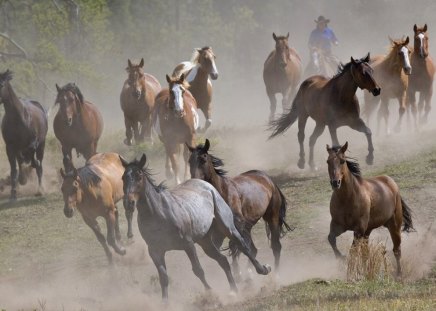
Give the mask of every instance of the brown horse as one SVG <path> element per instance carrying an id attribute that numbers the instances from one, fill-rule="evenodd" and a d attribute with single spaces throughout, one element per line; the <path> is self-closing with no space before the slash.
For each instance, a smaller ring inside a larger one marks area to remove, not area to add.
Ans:
<path id="1" fill-rule="evenodd" d="M 315 167 L 313 156 L 313 150 L 316 140 L 323 132 L 327 125 L 334 145 L 339 145 L 336 131 L 338 127 L 346 125 L 357 131 L 362 132 L 366 135 L 368 143 L 368 154 L 366 160 L 367 164 L 373 164 L 373 152 L 372 135 L 371 131 L 360 117 L 360 109 L 358 100 L 355 94 L 358 88 L 365 89 L 371 92 L 375 96 L 380 95 L 380 89 L 373 77 L 373 71 L 369 64 L 370 57 L 369 52 L 366 57 L 359 60 L 354 60 L 351 56 L 351 62 L 339 67 L 339 71 L 333 78 L 329 79 L 323 76 L 314 76 L 305 80 L 301 85 L 289 113 L 284 114 L 278 119 L 271 122 L 271 128 L 273 132 L 270 137 L 271 138 L 283 132 L 287 129 L 298 119 L 298 138 L 300 146 L 300 158 L 298 162 L 298 167 L 303 169 L 305 165 L 304 138 L 305 138 L 304 131 L 307 120 L 309 116 L 316 121 L 316 126 L 309 140 L 310 153 L 309 158 L 309 165 L 313 170 Z"/>
<path id="2" fill-rule="evenodd" d="M 188 174 L 188 164 L 189 152 L 188 148 L 184 146 L 185 142 L 194 146 L 195 133 L 198 126 L 199 120 L 196 110 L 196 101 L 192 94 L 188 91 L 189 85 L 185 80 L 184 73 L 178 78 L 171 78 L 166 74 L 166 79 L 169 85 L 169 89 L 164 89 L 156 96 L 156 103 L 153 120 L 155 130 L 161 140 L 164 144 L 166 152 L 166 175 L 168 179 L 175 177 L 176 184 L 180 183 L 178 164 L 177 158 L 180 153 L 180 147 L 183 143 L 184 148 L 185 172 L 184 178 L 186 181 Z"/>
<path id="3" fill-rule="evenodd" d="M 200 49 L 195 49 L 190 62 L 182 62 L 181 64 L 177 65 L 172 74 L 173 77 L 180 77 L 181 74 L 184 74 L 189 85 L 189 90 L 196 100 L 198 108 L 202 111 L 206 119 L 205 127 L 201 130 L 204 132 L 209 128 L 212 122 L 211 115 L 211 111 L 212 107 L 211 103 L 212 99 L 212 84 L 209 77 L 213 80 L 218 79 L 218 72 L 215 61 L 216 57 L 211 47 L 204 47 Z"/>
<path id="4" fill-rule="evenodd" d="M 385 175 L 367 179 L 362 177 L 358 163 L 350 160 L 344 155 L 348 146 L 346 142 L 343 146 L 330 148 L 327 144 L 328 158 L 327 162 L 330 181 L 333 191 L 330 203 L 331 222 L 328 240 L 332 247 L 336 257 L 343 257 L 336 245 L 336 237 L 348 230 L 353 231 L 355 240 L 361 238 L 368 239 L 372 230 L 382 226 L 388 227 L 393 244 L 393 250 L 397 263 L 397 275 L 401 276 L 401 228 L 403 224 L 403 231 L 410 232 L 413 228 L 411 211 L 400 195 L 398 186 L 392 178 Z"/>
<path id="5" fill-rule="evenodd" d="M 388 124 L 389 112 L 389 99 L 396 98 L 399 103 L 399 118 L 395 128 L 396 131 L 400 131 L 401 127 L 402 118 L 404 114 L 406 106 L 406 92 L 408 85 L 408 76 L 413 71 L 410 62 L 410 57 L 411 51 L 408 46 L 409 40 L 409 36 L 404 40 L 394 40 L 390 39 L 392 46 L 388 55 L 384 57 L 377 57 L 371 64 L 374 70 L 374 76 L 383 91 L 380 98 L 373 98 L 366 91 L 364 95 L 365 103 L 364 114 L 369 124 L 370 116 L 381 99 L 381 104 L 378 113 L 378 131 L 380 128 L 380 122 L 383 117 L 385 122 L 386 132 L 389 135 L 390 131 Z"/>
<path id="6" fill-rule="evenodd" d="M 288 107 L 295 94 L 296 90 L 301 78 L 302 69 L 301 60 L 295 49 L 289 47 L 288 44 L 289 33 L 285 36 L 277 36 L 273 32 L 273 37 L 276 43 L 275 49 L 268 56 L 264 64 L 263 77 L 266 89 L 266 91 L 270 101 L 270 113 L 269 120 L 273 121 L 276 109 L 276 99 L 275 94 L 278 93 L 282 94 L 282 107 L 284 111 Z"/>
<path id="7" fill-rule="evenodd" d="M 61 88 L 56 83 L 57 92 L 58 92 L 55 104 L 59 104 L 59 109 L 54 119 L 53 127 L 55 135 L 62 145 L 62 150 L 65 170 L 71 169 L 66 165 L 72 160 L 72 148 L 76 149 L 77 155 L 82 154 L 86 160 L 87 160 L 97 152 L 97 144 L 103 130 L 103 119 L 97 107 L 90 102 L 85 100 L 79 88 L 73 83 L 69 83 Z"/>
<path id="8" fill-rule="evenodd" d="M 118 221 L 119 215 L 116 203 L 124 198 L 122 177 L 124 173 L 124 168 L 117 153 L 99 153 L 91 157 L 86 163 L 84 167 L 77 169 L 73 168 L 68 173 L 61 169 L 59 170 L 63 180 L 61 188 L 63 194 L 64 204 L 64 213 L 66 217 L 71 218 L 75 210 L 78 209 L 85 223 L 92 229 L 101 245 L 104 249 L 109 262 L 112 262 L 112 254 L 108 246 L 108 244 L 114 248 L 115 252 L 121 255 L 125 255 L 126 251 L 119 243 L 121 238 Z M 104 217 L 107 227 L 107 241 L 102 233 L 99 225 L 97 221 L 97 217 Z M 128 237 L 132 237 L 131 224 L 131 212 L 129 220 L 129 214 L 126 209 L 126 214 L 128 221 Z"/>
<path id="9" fill-rule="evenodd" d="M 47 115 L 45 110 L 39 102 L 32 100 L 23 100 L 18 98 L 9 82 L 13 76 L 11 71 L 7 70 L 0 74 L 0 103 L 3 103 L 5 111 L 1 126 L 3 138 L 6 145 L 6 151 L 10 165 L 11 189 L 10 200 L 16 200 L 17 196 L 17 181 L 22 185 L 26 184 L 27 180 L 27 173 L 24 164 L 27 164 L 36 169 L 39 187 L 37 195 L 42 193 L 42 177 L 43 171 L 42 162 L 44 155 L 45 141 L 48 128 Z M 17 175 L 17 162 L 19 171 Z"/>
<path id="10" fill-rule="evenodd" d="M 128 78 L 124 83 L 120 96 L 120 103 L 123 111 L 126 131 L 126 138 L 123 142 L 127 145 L 132 145 L 132 138 L 133 136 L 137 144 L 141 142 L 146 138 L 151 140 L 152 114 L 157 93 L 161 90 L 161 86 L 157 79 L 149 74 L 143 72 L 144 60 L 141 59 L 140 63 L 137 65 L 128 60 L 128 66 L 126 70 L 128 74 Z"/>
<path id="11" fill-rule="evenodd" d="M 253 255 L 256 256 L 257 250 L 251 238 L 251 229 L 261 218 L 265 219 L 268 237 L 271 237 L 271 246 L 275 260 L 275 269 L 279 267 L 281 248 L 280 237 L 288 230 L 292 229 L 286 222 L 286 214 L 287 204 L 286 199 L 278 187 L 264 171 L 252 170 L 243 173 L 232 178 L 227 177 L 225 171 L 219 167 L 224 165 L 222 160 L 208 153 L 210 143 L 207 138 L 204 145 L 198 145 L 196 148 L 188 147 L 192 153 L 189 159 L 191 177 L 205 180 L 215 187 L 226 202 L 231 208 L 233 212 L 236 226 L 246 240 L 250 242 Z M 239 252 L 231 242 L 230 247 L 232 251 L 234 274 L 239 275 L 239 269 L 237 260 Z M 216 243 L 217 246 L 221 246 L 222 240 Z"/>
<path id="12" fill-rule="evenodd" d="M 419 27 L 415 24 L 413 28 L 414 32 L 414 49 L 411 58 L 411 66 L 413 67 L 413 71 L 409 78 L 409 82 L 407 92 L 407 101 L 411 109 L 414 116 L 415 128 L 417 128 L 417 119 L 416 114 L 417 114 L 415 94 L 416 92 L 420 93 L 418 106 L 419 112 L 419 122 L 426 123 L 427 121 L 428 115 L 431 109 L 431 101 L 433 90 L 433 82 L 435 71 L 435 65 L 432 59 L 429 55 L 428 37 L 427 30 L 427 23 L 423 27 Z"/>

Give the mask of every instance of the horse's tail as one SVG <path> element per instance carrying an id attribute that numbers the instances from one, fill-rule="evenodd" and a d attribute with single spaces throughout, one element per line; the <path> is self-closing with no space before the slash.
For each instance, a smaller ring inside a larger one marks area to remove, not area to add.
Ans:
<path id="1" fill-rule="evenodd" d="M 275 185 L 276 189 L 280 196 L 279 220 L 280 235 L 282 235 L 279 237 L 283 237 L 287 232 L 292 231 L 295 229 L 288 224 L 286 222 L 286 216 L 287 206 L 288 208 L 287 200 L 286 198 L 277 185 Z M 271 238 L 271 230 L 269 222 L 265 222 L 265 228 L 267 236 L 270 241 Z"/>
<path id="2" fill-rule="evenodd" d="M 403 199 L 401 198 L 403 222 L 403 227 L 402 231 L 407 232 L 411 232 L 415 231 L 415 228 L 413 227 L 412 216 L 412 212 L 409 206 L 405 203 Z"/>
<path id="3" fill-rule="evenodd" d="M 297 93 L 293 101 L 291 108 L 288 113 L 283 113 L 279 118 L 271 121 L 269 125 L 269 130 L 272 130 L 273 132 L 269 137 L 269 139 L 273 138 L 287 130 L 298 118 L 299 112 L 299 102 L 302 96 L 302 91 L 303 83 Z"/>

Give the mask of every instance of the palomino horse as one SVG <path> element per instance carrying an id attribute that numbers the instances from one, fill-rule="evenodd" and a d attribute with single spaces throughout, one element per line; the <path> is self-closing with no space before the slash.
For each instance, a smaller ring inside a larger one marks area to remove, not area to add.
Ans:
<path id="1" fill-rule="evenodd" d="M 189 85 L 189 90 L 196 100 L 198 108 L 202 111 L 206 119 L 205 128 L 201 131 L 205 131 L 210 127 L 212 120 L 211 118 L 212 84 L 209 77 L 213 80 L 218 79 L 218 72 L 215 61 L 216 57 L 211 47 L 204 47 L 200 49 L 195 49 L 190 62 L 182 62 L 181 64 L 177 65 L 172 74 L 173 77 L 179 77 L 184 74 Z"/>
<path id="2" fill-rule="evenodd" d="M 55 104 L 59 104 L 59 109 L 54 119 L 53 127 L 55 135 L 62 145 L 62 150 L 65 170 L 69 171 L 70 169 L 67 165 L 72 159 L 72 149 L 75 148 L 78 155 L 82 154 L 86 160 L 87 160 L 97 152 L 97 144 L 103 130 L 103 119 L 97 107 L 90 102 L 85 100 L 79 88 L 73 83 L 69 83 L 61 88 L 56 83 L 57 92 L 58 92 Z"/>
<path id="3" fill-rule="evenodd" d="M 146 163 L 145 153 L 140 160 L 129 163 L 121 159 L 125 172 L 123 176 L 124 190 L 127 204 L 126 208 L 132 210 L 136 207 L 138 211 L 138 225 L 142 236 L 148 246 L 149 254 L 158 271 L 164 301 L 168 299 L 168 278 L 165 261 L 165 252 L 172 250 L 184 250 L 191 261 L 193 272 L 201 281 L 206 289 L 210 289 L 199 261 L 194 243 L 199 244 L 207 255 L 218 262 L 221 267 L 225 272 L 232 291 L 237 291 L 235 282 L 227 258 L 222 254 L 214 241 L 223 237 L 227 237 L 236 244 L 250 259 L 259 274 L 266 275 L 271 271 L 270 267 L 261 265 L 255 258 L 247 242 L 241 235 L 234 225 L 232 211 L 218 192 L 213 186 L 203 180 L 195 179 L 188 180 L 171 190 L 167 190 L 160 185 L 155 185 L 148 169 L 144 167 Z"/>
<path id="4" fill-rule="evenodd" d="M 189 149 L 183 144 L 187 143 L 193 146 L 195 138 L 195 133 L 198 126 L 199 120 L 196 108 L 196 102 L 194 97 L 188 90 L 189 85 L 185 80 L 183 73 L 179 78 L 170 78 L 167 74 L 166 78 L 169 85 L 169 89 L 164 89 L 157 95 L 153 121 L 154 119 L 154 128 L 159 137 L 164 144 L 166 152 L 166 175 L 168 179 L 175 177 L 176 184 L 180 183 L 178 164 L 178 157 L 180 153 L 180 146 L 184 147 L 185 172 L 184 179 L 186 180 L 188 176 L 188 167 Z"/>
<path id="5" fill-rule="evenodd" d="M 265 172 L 256 170 L 250 170 L 232 178 L 227 177 L 225 171 L 219 167 L 224 165 L 223 161 L 208 152 L 210 144 L 207 138 L 204 145 L 199 145 L 195 148 L 189 147 L 191 154 L 189 159 L 191 178 L 198 178 L 208 182 L 217 189 L 220 194 L 231 208 L 235 217 L 235 225 L 247 241 L 249 241 L 254 252 L 252 256 L 256 256 L 257 250 L 251 238 L 251 228 L 262 218 L 265 220 L 268 236 L 271 237 L 271 246 L 275 260 L 275 268 L 278 269 L 280 260 L 281 247 L 280 238 L 287 230 L 291 230 L 291 228 L 286 222 L 286 214 L 287 204 L 286 199 L 278 187 Z M 239 253 L 234 246 L 230 245 L 232 252 L 234 272 L 239 274 L 239 269 L 237 261 Z M 217 246 L 221 245 L 223 241 L 217 242 Z"/>
<path id="6" fill-rule="evenodd" d="M 372 135 L 371 131 L 360 117 L 360 109 L 358 100 L 355 94 L 358 88 L 365 89 L 371 92 L 375 96 L 380 95 L 380 89 L 373 77 L 373 71 L 369 64 L 370 57 L 369 52 L 366 57 L 359 60 L 354 60 L 351 56 L 351 62 L 339 67 L 339 71 L 333 78 L 329 79 L 323 76 L 314 76 L 305 80 L 301 85 L 289 113 L 284 114 L 278 119 L 271 122 L 271 128 L 273 131 L 270 138 L 274 137 L 286 130 L 298 119 L 298 139 L 300 146 L 300 158 L 298 162 L 298 167 L 303 169 L 305 165 L 304 138 L 305 138 L 304 131 L 308 117 L 310 117 L 315 120 L 316 126 L 309 140 L 310 153 L 309 158 L 309 164 L 312 170 L 315 168 L 313 157 L 313 151 L 316 140 L 323 132 L 327 125 L 334 145 L 339 145 L 336 131 L 338 127 L 347 125 L 353 129 L 365 134 L 368 142 L 368 154 L 365 161 L 369 164 L 373 163 L 373 152 Z"/>
<path id="7" fill-rule="evenodd" d="M 331 77 L 335 75 L 339 62 L 337 58 L 333 55 L 326 55 L 322 50 L 315 48 L 311 52 L 311 58 L 304 72 L 304 77 L 309 77 L 313 75 L 322 75 L 327 77 Z"/>
<path id="8" fill-rule="evenodd" d="M 124 83 L 120 96 L 120 103 L 123 111 L 126 131 L 126 138 L 123 142 L 127 145 L 132 145 L 132 137 L 134 137 L 136 143 L 140 143 L 146 138 L 151 140 L 152 114 L 157 93 L 161 90 L 161 86 L 157 79 L 149 74 L 143 72 L 144 60 L 141 59 L 140 63 L 137 65 L 128 60 L 128 66 L 126 70 L 128 74 L 128 78 Z"/>
<path id="9" fill-rule="evenodd" d="M 269 120 L 273 121 L 276 109 L 276 93 L 282 94 L 282 107 L 284 111 L 289 105 L 295 94 L 296 90 L 301 78 L 302 67 L 300 58 L 295 49 L 289 47 L 288 44 L 289 33 L 285 36 L 277 36 L 273 32 L 273 37 L 276 43 L 275 48 L 268 56 L 264 64 L 263 77 L 266 89 L 266 91 L 270 101 L 270 113 Z"/>
<path id="10" fill-rule="evenodd" d="M 416 114 L 417 114 L 415 94 L 416 92 L 420 93 L 418 106 L 419 112 L 419 122 L 426 123 L 428 115 L 431 109 L 431 101 L 433 90 L 433 82 L 435 71 L 435 65 L 432 59 L 429 55 L 429 51 L 427 29 L 427 23 L 421 28 L 415 24 L 413 29 L 414 31 L 414 49 L 411 58 L 411 64 L 413 71 L 409 78 L 409 82 L 407 92 L 407 101 L 410 106 L 414 116 L 415 128 L 417 128 L 417 119 Z"/>
<path id="11" fill-rule="evenodd" d="M 108 261 L 112 264 L 112 254 L 108 246 L 108 244 L 114 248 L 115 252 L 121 255 L 125 255 L 126 251 L 119 243 L 121 238 L 118 221 L 119 215 L 116 205 L 124 196 L 123 189 L 122 177 L 124 170 L 118 154 L 112 153 L 99 153 L 91 157 L 83 168 L 75 169 L 70 163 L 71 171 L 66 172 L 62 169 L 59 170 L 63 180 L 61 188 L 63 194 L 64 204 L 64 213 L 66 217 L 71 218 L 75 210 L 78 209 L 85 223 L 92 229 L 100 243 L 104 248 Z M 107 242 L 102 232 L 96 218 L 101 216 L 105 219 L 107 227 Z M 126 210 L 126 215 L 128 219 L 128 236 L 132 238 L 131 225 L 131 218 Z"/>
<path id="12" fill-rule="evenodd" d="M 11 189 L 10 200 L 16 200 L 17 196 L 17 181 L 22 185 L 26 184 L 28 176 L 24 164 L 28 164 L 36 170 L 39 185 L 38 194 L 42 194 L 42 177 L 43 171 L 42 162 L 44 155 L 45 140 L 48 129 L 48 125 L 46 112 L 42 105 L 36 101 L 32 100 L 23 100 L 18 98 L 9 82 L 13 76 L 11 71 L 7 70 L 0 74 L 0 103 L 3 103 L 5 111 L 1 126 L 3 138 L 6 145 L 6 151 L 10 165 Z M 17 162 L 19 171 L 17 175 Z"/>
<path id="13" fill-rule="evenodd" d="M 358 162 L 350 161 L 345 155 L 349 143 L 346 143 L 342 146 L 330 148 L 327 144 L 328 158 L 327 162 L 330 181 L 333 191 L 330 203 L 331 222 L 328 239 L 337 258 L 343 257 L 336 245 L 336 237 L 349 230 L 353 231 L 355 240 L 361 238 L 368 239 L 373 229 L 383 226 L 387 227 L 390 233 L 393 244 L 393 250 L 397 263 L 397 275 L 401 276 L 401 228 L 403 224 L 403 231 L 410 232 L 413 228 L 411 211 L 400 195 L 398 186 L 392 178 L 385 175 L 367 179 L 362 177 Z"/>
<path id="14" fill-rule="evenodd" d="M 413 71 L 410 62 L 411 49 L 408 47 L 409 37 L 404 40 L 394 40 L 390 39 L 392 46 L 388 55 L 384 57 L 377 57 L 371 64 L 374 70 L 374 78 L 376 79 L 383 91 L 380 98 L 375 98 L 366 92 L 364 93 L 365 104 L 363 114 L 366 116 L 368 124 L 371 114 L 381 99 L 381 104 L 377 115 L 378 131 L 380 128 L 380 120 L 384 118 L 387 135 L 391 132 L 388 125 L 389 111 L 389 99 L 396 98 L 399 103 L 399 118 L 395 128 L 396 131 L 400 131 L 401 127 L 402 118 L 404 114 L 406 106 L 406 92 L 408 84 L 408 76 Z"/>

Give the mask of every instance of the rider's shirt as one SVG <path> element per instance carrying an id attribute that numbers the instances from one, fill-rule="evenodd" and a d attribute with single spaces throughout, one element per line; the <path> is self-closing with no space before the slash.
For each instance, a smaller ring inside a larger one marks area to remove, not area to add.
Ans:
<path id="1" fill-rule="evenodd" d="M 338 41 L 334 33 L 330 28 L 326 27 L 323 31 L 317 28 L 312 31 L 310 35 L 309 42 L 309 47 L 315 47 L 322 50 L 324 53 L 331 54 L 331 43 L 334 43 Z"/>

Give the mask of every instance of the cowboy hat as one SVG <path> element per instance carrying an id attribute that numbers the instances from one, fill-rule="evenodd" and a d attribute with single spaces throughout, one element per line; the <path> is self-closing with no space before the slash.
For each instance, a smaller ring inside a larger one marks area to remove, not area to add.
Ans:
<path id="1" fill-rule="evenodd" d="M 325 17 L 321 15 L 322 16 L 319 16 L 317 20 L 313 20 L 318 24 L 319 23 L 326 23 L 326 24 L 330 22 L 330 20 L 325 18 Z"/>

